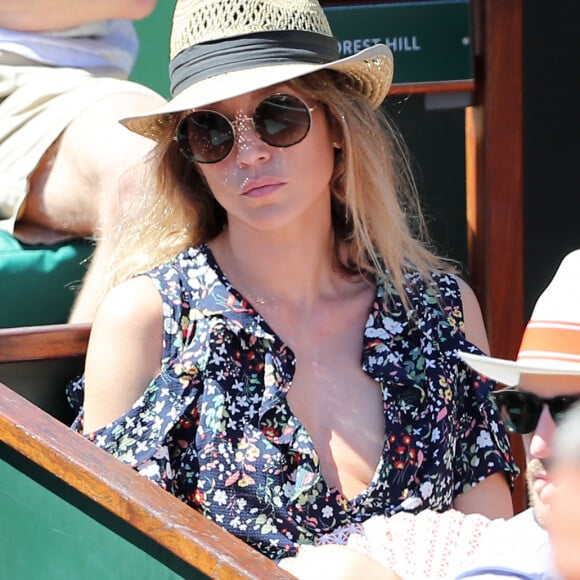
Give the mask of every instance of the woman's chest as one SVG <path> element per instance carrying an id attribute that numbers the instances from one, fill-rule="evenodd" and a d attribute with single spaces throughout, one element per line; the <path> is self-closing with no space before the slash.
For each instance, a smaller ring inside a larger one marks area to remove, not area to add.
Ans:
<path id="1" fill-rule="evenodd" d="M 360 357 L 338 347 L 326 349 L 320 345 L 313 345 L 312 348 L 300 348 L 296 360 L 296 369 L 286 397 L 291 411 L 305 428 L 311 438 L 320 462 L 320 469 L 328 484 L 339 489 L 345 497 L 350 499 L 361 493 L 370 484 L 382 454 L 385 440 L 385 422 L 381 384 L 362 372 Z"/>

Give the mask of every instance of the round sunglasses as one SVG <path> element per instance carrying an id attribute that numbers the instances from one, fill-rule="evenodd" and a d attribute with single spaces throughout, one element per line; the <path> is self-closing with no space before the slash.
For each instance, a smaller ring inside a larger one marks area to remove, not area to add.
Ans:
<path id="1" fill-rule="evenodd" d="M 555 423 L 559 423 L 568 409 L 576 402 L 580 400 L 580 396 L 558 396 L 551 398 L 543 398 L 528 392 L 511 389 L 503 389 L 492 393 L 496 401 L 503 420 L 508 430 L 513 433 L 522 434 L 529 434 L 535 430 L 543 410 L 544 404 L 548 406 L 549 411 Z"/>
<path id="2" fill-rule="evenodd" d="M 233 125 L 243 120 L 251 120 L 256 133 L 261 140 L 271 146 L 281 148 L 291 147 L 301 142 L 307 135 L 310 129 L 312 120 L 311 115 L 316 106 L 310 107 L 295 95 L 279 93 L 267 97 L 258 104 L 251 117 L 238 115 L 233 122 L 219 112 L 208 110 L 199 110 L 193 112 L 179 122 L 175 138 L 182 154 L 188 159 L 197 163 L 210 164 L 224 160 L 232 152 L 237 134 Z"/>

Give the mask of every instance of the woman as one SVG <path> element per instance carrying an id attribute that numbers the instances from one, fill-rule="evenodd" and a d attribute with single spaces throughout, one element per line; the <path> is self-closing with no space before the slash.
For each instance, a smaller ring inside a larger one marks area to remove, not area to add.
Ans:
<path id="1" fill-rule="evenodd" d="M 173 22 L 171 76 L 174 99 L 151 114 L 124 120 L 129 129 L 156 140 L 152 201 L 144 201 L 140 231 L 128 227 L 119 243 L 118 285 L 102 300 L 93 328 L 84 378 L 75 388 L 85 399 L 75 429 L 275 560 L 342 524 L 402 510 L 459 508 L 496 517 L 512 514 L 508 485 L 515 473 L 507 437 L 488 394 L 493 385 L 479 378 L 457 357 L 458 350 L 488 350 L 481 315 L 474 294 L 413 236 L 408 218 L 419 215 L 406 161 L 397 155 L 394 137 L 377 108 L 384 99 L 392 78 L 392 56 L 387 46 L 379 45 L 338 61 L 337 44 L 317 1 L 179 0 Z"/>

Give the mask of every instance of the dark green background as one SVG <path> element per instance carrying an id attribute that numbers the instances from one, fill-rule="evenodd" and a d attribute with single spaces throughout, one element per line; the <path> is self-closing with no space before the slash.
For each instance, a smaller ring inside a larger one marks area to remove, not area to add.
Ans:
<path id="1" fill-rule="evenodd" d="M 10 448 L 0 443 L 0 578 L 14 580 L 171 580 L 185 578 L 193 580 L 208 578 L 121 520 L 48 473 L 33 464 Z"/>

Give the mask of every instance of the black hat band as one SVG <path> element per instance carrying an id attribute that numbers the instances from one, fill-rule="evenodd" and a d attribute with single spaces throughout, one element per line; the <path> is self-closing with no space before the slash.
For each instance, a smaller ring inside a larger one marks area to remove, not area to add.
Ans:
<path id="1" fill-rule="evenodd" d="M 200 43 L 186 48 L 180 52 L 171 60 L 169 68 L 171 83 L 171 93 L 174 97 L 185 89 L 205 79 L 229 72 L 245 69 L 284 64 L 323 64 L 335 61 L 339 59 L 338 43 L 335 38 L 309 31 L 274 31 L 255 33 Z"/>

